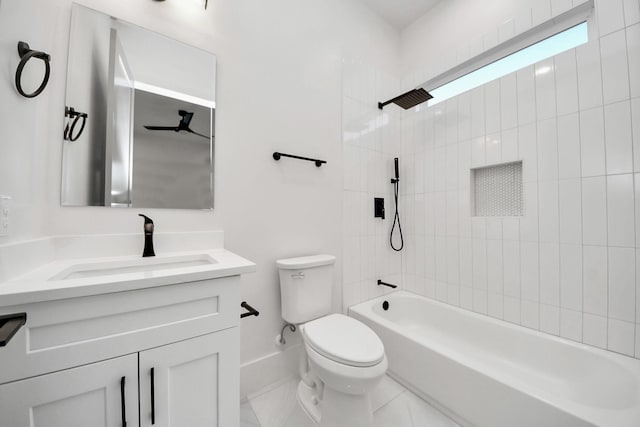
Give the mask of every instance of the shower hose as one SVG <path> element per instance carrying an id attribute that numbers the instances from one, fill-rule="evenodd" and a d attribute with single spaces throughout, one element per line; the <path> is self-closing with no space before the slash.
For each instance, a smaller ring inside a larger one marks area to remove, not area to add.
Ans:
<path id="1" fill-rule="evenodd" d="M 399 179 L 393 180 L 394 190 L 395 210 L 394 219 L 392 227 L 390 234 L 390 245 L 393 250 L 398 252 L 402 250 L 404 246 L 403 234 L 402 231 L 399 214 L 398 208 L 399 186 Z M 394 246 L 393 237 L 396 226 L 396 223 L 400 236 L 400 246 L 398 247 Z"/>

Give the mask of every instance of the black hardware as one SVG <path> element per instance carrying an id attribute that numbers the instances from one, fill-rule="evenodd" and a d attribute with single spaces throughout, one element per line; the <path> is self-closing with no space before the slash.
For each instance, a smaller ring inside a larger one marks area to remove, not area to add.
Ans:
<path id="1" fill-rule="evenodd" d="M 27 42 L 20 41 L 18 44 L 18 53 L 21 59 L 16 71 L 15 80 L 17 91 L 23 96 L 27 98 L 33 98 L 41 94 L 47 86 L 50 75 L 50 55 L 44 52 L 31 50 Z M 27 63 L 32 58 L 41 59 L 45 64 L 45 75 L 43 80 L 39 87 L 32 93 L 25 93 L 22 87 L 21 81 L 23 70 Z"/>
<path id="2" fill-rule="evenodd" d="M 389 287 L 393 288 L 397 288 L 397 285 L 390 284 L 382 281 L 382 280 L 379 279 L 377 282 L 377 285 L 380 286 L 380 285 Z"/>
<path id="3" fill-rule="evenodd" d="M 310 158 L 299 156 L 281 153 L 279 152 L 273 152 L 273 157 L 276 161 L 280 160 L 281 157 L 286 157 L 303 160 L 314 162 L 317 167 L 321 167 L 322 165 L 327 163 L 326 161 L 317 159 Z"/>
<path id="4" fill-rule="evenodd" d="M 74 142 L 78 140 L 82 134 L 85 128 L 86 122 L 88 115 L 87 113 L 78 112 L 72 107 L 65 107 L 65 117 L 68 117 L 70 120 L 66 125 L 64 132 L 64 139 L 69 141 Z M 80 119 L 82 119 L 82 123 L 79 131 L 74 136 L 74 132 L 77 124 Z M 68 124 L 71 123 L 71 126 Z"/>
<path id="5" fill-rule="evenodd" d="M 259 316 L 259 312 L 251 306 L 245 301 L 241 302 L 241 307 L 247 310 L 247 312 L 240 315 L 240 318 L 244 318 L 250 316 Z"/>
<path id="6" fill-rule="evenodd" d="M 399 190 L 399 160 L 396 156 L 394 159 L 395 177 L 390 180 L 394 187 L 394 192 L 395 210 L 394 219 L 389 239 L 390 245 L 394 251 L 399 252 L 403 249 L 404 243 L 403 234 L 400 221 L 398 204 Z M 396 248 L 393 241 L 393 237 L 396 224 L 398 228 L 400 236 L 400 246 Z"/>
<path id="7" fill-rule="evenodd" d="M 126 412 L 125 391 L 125 377 L 123 376 L 120 381 L 121 395 L 121 411 L 122 423 L 122 427 L 126 427 L 127 426 L 126 417 Z"/>
<path id="8" fill-rule="evenodd" d="M 399 158 L 395 157 L 397 158 L 394 158 L 395 179 L 396 180 L 392 179 L 391 182 L 391 183 L 395 183 L 399 182 Z"/>
<path id="9" fill-rule="evenodd" d="M 26 323 L 27 315 L 26 313 L 19 313 L 13 314 L 0 316 L 0 347 L 6 346 L 22 326 Z"/>
<path id="10" fill-rule="evenodd" d="M 155 423 L 155 372 L 154 374 L 155 368 L 151 368 L 150 373 L 151 381 L 151 424 L 154 425 Z"/>
<path id="11" fill-rule="evenodd" d="M 389 308 L 389 303 L 388 301 L 384 301 L 382 306 L 383 308 L 383 310 L 387 311 Z"/>
<path id="12" fill-rule="evenodd" d="M 405 93 L 385 102 L 379 102 L 378 107 L 381 111 L 383 107 L 391 103 L 394 103 L 399 106 L 406 110 L 411 108 L 428 100 L 434 97 L 426 91 L 426 90 L 422 88 L 418 88 Z"/>
<path id="13" fill-rule="evenodd" d="M 385 215 L 384 198 L 374 198 L 374 217 L 377 218 L 385 219 Z"/>
<path id="14" fill-rule="evenodd" d="M 142 257 L 150 257 L 155 256 L 153 244 L 154 223 L 150 218 L 143 214 L 137 214 L 145 219 L 144 226 L 145 244 Z"/>

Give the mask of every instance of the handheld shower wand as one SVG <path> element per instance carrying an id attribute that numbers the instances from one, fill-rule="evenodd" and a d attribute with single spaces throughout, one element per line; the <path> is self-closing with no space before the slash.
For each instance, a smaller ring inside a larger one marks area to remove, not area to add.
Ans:
<path id="1" fill-rule="evenodd" d="M 399 180 L 399 160 L 396 156 L 396 158 L 394 158 L 395 176 L 395 180 L 393 179 L 390 181 L 393 183 L 397 183 Z"/>
<path id="2" fill-rule="evenodd" d="M 399 160 L 396 156 L 394 159 L 395 174 L 395 178 L 391 178 L 391 182 L 394 186 L 395 213 L 392 228 L 390 234 L 390 245 L 393 250 L 398 252 L 402 250 L 404 246 L 403 234 L 402 232 L 398 208 L 399 186 Z M 393 237 L 396 224 L 397 224 L 400 236 L 400 246 L 398 247 L 394 246 Z"/>

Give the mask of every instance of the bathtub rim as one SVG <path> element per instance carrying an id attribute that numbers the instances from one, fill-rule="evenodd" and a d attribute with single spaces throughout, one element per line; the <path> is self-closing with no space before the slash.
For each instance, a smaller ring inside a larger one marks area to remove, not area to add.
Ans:
<path id="1" fill-rule="evenodd" d="M 406 338 L 426 347 L 432 351 L 478 373 L 489 377 L 505 386 L 526 394 L 544 403 L 569 414 L 588 423 L 600 423 L 609 416 L 622 417 L 630 416 L 633 420 L 640 419 L 640 360 L 622 354 L 581 343 L 533 329 L 445 303 L 434 299 L 404 290 L 397 290 L 392 292 L 349 307 L 348 312 L 350 316 L 354 314 L 378 324 L 382 327 L 399 334 Z M 474 362 L 472 358 L 461 356 L 448 350 L 447 346 L 437 343 L 427 343 L 419 338 L 411 331 L 403 331 L 401 326 L 375 312 L 373 307 L 395 297 L 404 297 L 421 300 L 446 310 L 450 310 L 458 314 L 492 324 L 498 327 L 508 328 L 514 331 L 575 348 L 599 357 L 603 357 L 627 370 L 635 379 L 637 393 L 634 405 L 623 409 L 610 409 L 591 406 L 565 398 L 549 395 L 539 388 L 528 384 L 492 369 L 488 371 L 483 368 L 482 364 Z M 451 413 L 445 405 L 436 401 L 438 407 L 441 411 Z M 424 398 L 425 391 L 418 393 Z M 435 400 L 429 397 L 430 403 Z M 396 373 L 392 376 L 398 377 Z"/>

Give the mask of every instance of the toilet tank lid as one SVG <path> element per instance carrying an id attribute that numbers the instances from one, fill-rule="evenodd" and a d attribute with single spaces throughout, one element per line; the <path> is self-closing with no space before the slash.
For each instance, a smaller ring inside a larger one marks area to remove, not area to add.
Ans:
<path id="1" fill-rule="evenodd" d="M 299 269 L 317 267 L 330 265 L 334 264 L 336 258 L 332 255 L 320 254 L 322 255 L 317 255 L 284 259 L 278 260 L 276 262 L 277 266 L 282 269 Z"/>

